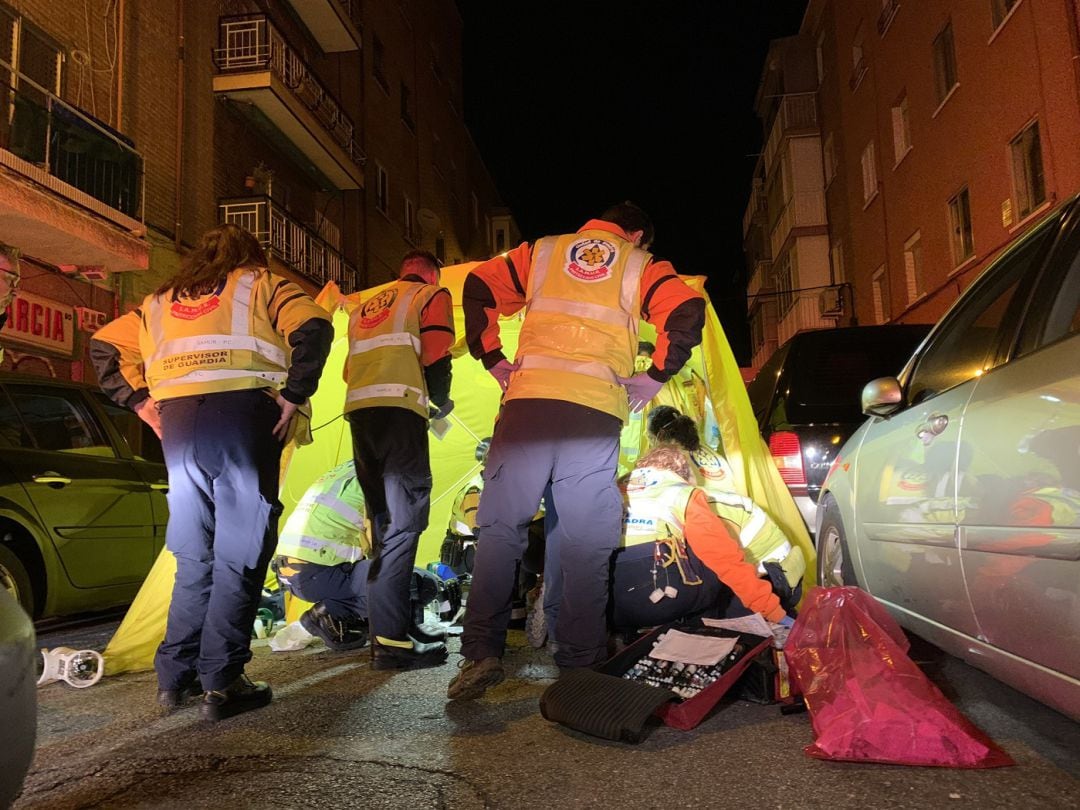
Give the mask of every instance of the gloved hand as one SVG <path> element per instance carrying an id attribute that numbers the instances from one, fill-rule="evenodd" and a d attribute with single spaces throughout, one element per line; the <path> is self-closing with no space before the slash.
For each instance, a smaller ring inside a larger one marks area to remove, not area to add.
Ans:
<path id="1" fill-rule="evenodd" d="M 454 402 L 452 399 L 449 399 L 440 407 L 433 410 L 430 417 L 435 420 L 445 418 L 450 414 L 454 407 Z"/>
<path id="2" fill-rule="evenodd" d="M 488 369 L 489 373 L 493 376 L 503 391 L 507 390 L 511 374 L 518 369 L 518 363 L 510 363 L 508 360 L 504 359 L 496 363 L 495 365 Z"/>
<path id="3" fill-rule="evenodd" d="M 650 376 L 645 372 L 635 374 L 630 377 L 617 377 L 618 382 L 626 388 L 629 398 L 630 409 L 634 412 L 639 412 L 652 400 L 664 385 Z"/>
<path id="4" fill-rule="evenodd" d="M 792 628 L 795 620 L 791 616 L 786 615 L 777 623 L 780 625 L 785 627 L 789 629 Z"/>

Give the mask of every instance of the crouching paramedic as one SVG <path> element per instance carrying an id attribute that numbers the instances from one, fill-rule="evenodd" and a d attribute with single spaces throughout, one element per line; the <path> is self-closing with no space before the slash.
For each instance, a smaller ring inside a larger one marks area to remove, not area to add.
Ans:
<path id="1" fill-rule="evenodd" d="M 692 472 L 683 450 L 672 446 L 659 446 L 642 457 L 627 483 L 624 544 L 613 557 L 612 594 L 613 627 L 617 631 L 635 630 L 693 616 L 722 613 L 732 592 L 748 610 L 762 614 L 768 620 L 790 626 L 793 621 L 768 579 L 760 578 L 757 566 L 747 558 L 740 543 L 738 525 L 715 514 L 704 491 L 690 483 Z"/>
<path id="2" fill-rule="evenodd" d="M 344 651 L 362 648 L 369 639 L 368 585 L 371 543 L 368 535 L 363 495 L 356 476 L 354 462 L 350 459 L 320 476 L 307 490 L 286 521 L 279 538 L 274 566 L 280 582 L 296 597 L 315 604 L 300 617 L 301 625 L 310 633 L 318 637 L 332 650 Z M 413 617 L 423 614 L 423 606 L 438 597 L 437 576 L 416 568 L 410 589 Z M 428 634 L 417 625 L 410 629 L 410 636 L 429 642 L 444 640 L 444 636 Z"/>
<path id="3" fill-rule="evenodd" d="M 373 558 L 368 575 L 368 606 L 371 624 L 373 665 L 376 669 L 428 667 L 444 664 L 448 653 L 443 643 L 423 643 L 411 633 L 410 584 L 419 538 L 428 523 L 432 482 L 427 433 L 429 416 L 446 417 L 454 405 L 449 396 L 452 375 L 450 349 L 455 340 L 450 293 L 439 285 L 439 261 L 427 251 L 412 251 L 403 258 L 398 279 L 351 312 L 349 327 L 350 348 L 346 368 L 347 393 L 344 409 L 351 428 L 356 472 L 372 522 Z"/>
<path id="4" fill-rule="evenodd" d="M 166 546 L 176 557 L 177 567 L 165 634 L 155 659 L 161 705 L 176 707 L 203 690 L 203 717 L 215 720 L 267 704 L 272 696 L 269 685 L 248 680 L 243 670 L 250 657 L 250 636 L 267 567 L 276 545 L 279 469 L 282 447 L 297 417 L 297 408 L 315 392 L 334 334 L 328 314 L 296 285 L 267 271 L 267 258 L 256 237 L 232 224 L 207 231 L 178 274 L 145 299 L 140 307 L 95 332 L 90 351 L 103 389 L 116 403 L 132 409 L 161 436 L 169 480 Z"/>

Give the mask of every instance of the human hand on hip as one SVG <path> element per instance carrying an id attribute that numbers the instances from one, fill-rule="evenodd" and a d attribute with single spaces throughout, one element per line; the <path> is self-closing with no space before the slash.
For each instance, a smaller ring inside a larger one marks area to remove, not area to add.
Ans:
<path id="1" fill-rule="evenodd" d="M 631 411 L 639 412 L 653 399 L 663 386 L 663 382 L 657 381 L 645 372 L 635 374 L 630 377 L 617 377 L 618 382 L 627 390 Z"/>
<path id="2" fill-rule="evenodd" d="M 278 393 L 275 396 L 275 400 L 281 410 L 281 416 L 272 431 L 273 436 L 280 441 L 284 442 L 288 434 L 291 421 L 300 405 L 290 402 Z"/>
<path id="3" fill-rule="evenodd" d="M 511 374 L 518 369 L 518 363 L 512 363 L 504 358 L 487 370 L 493 376 L 503 391 L 507 390 Z"/>
<path id="4" fill-rule="evenodd" d="M 136 413 L 142 421 L 146 423 L 155 433 L 160 440 L 162 436 L 162 426 L 160 413 L 157 401 L 152 397 L 148 397 L 134 407 Z"/>

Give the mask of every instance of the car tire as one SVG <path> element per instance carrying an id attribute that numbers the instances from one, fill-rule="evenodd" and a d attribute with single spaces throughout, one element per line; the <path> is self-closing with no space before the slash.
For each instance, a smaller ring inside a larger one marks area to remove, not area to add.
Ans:
<path id="1" fill-rule="evenodd" d="M 12 595 L 30 616 L 34 616 L 35 597 L 31 577 L 26 567 L 17 554 L 6 542 L 12 537 L 6 533 L 0 539 L 0 587 Z"/>
<path id="2" fill-rule="evenodd" d="M 818 568 L 818 582 L 822 587 L 857 586 L 853 564 L 850 555 L 844 527 L 839 508 L 831 498 L 823 506 L 824 511 L 816 541 Z"/>

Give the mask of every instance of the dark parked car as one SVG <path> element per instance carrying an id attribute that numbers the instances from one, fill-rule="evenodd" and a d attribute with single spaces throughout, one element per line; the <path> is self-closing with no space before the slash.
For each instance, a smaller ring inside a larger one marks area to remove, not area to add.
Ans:
<path id="1" fill-rule="evenodd" d="M 860 395 L 864 384 L 878 377 L 897 374 L 932 327 L 928 325 L 884 325 L 850 327 L 797 333 L 772 355 L 748 387 L 748 394 L 763 437 L 811 533 L 815 531 L 818 494 L 837 450 L 866 418 L 861 414 Z"/>
<path id="2" fill-rule="evenodd" d="M 167 518 L 167 477 L 159 441 L 134 413 L 114 405 L 94 386 L 9 374 L 0 374 L 0 587 L 8 591 L 35 618 L 102 609 L 131 602 L 162 546 Z"/>

